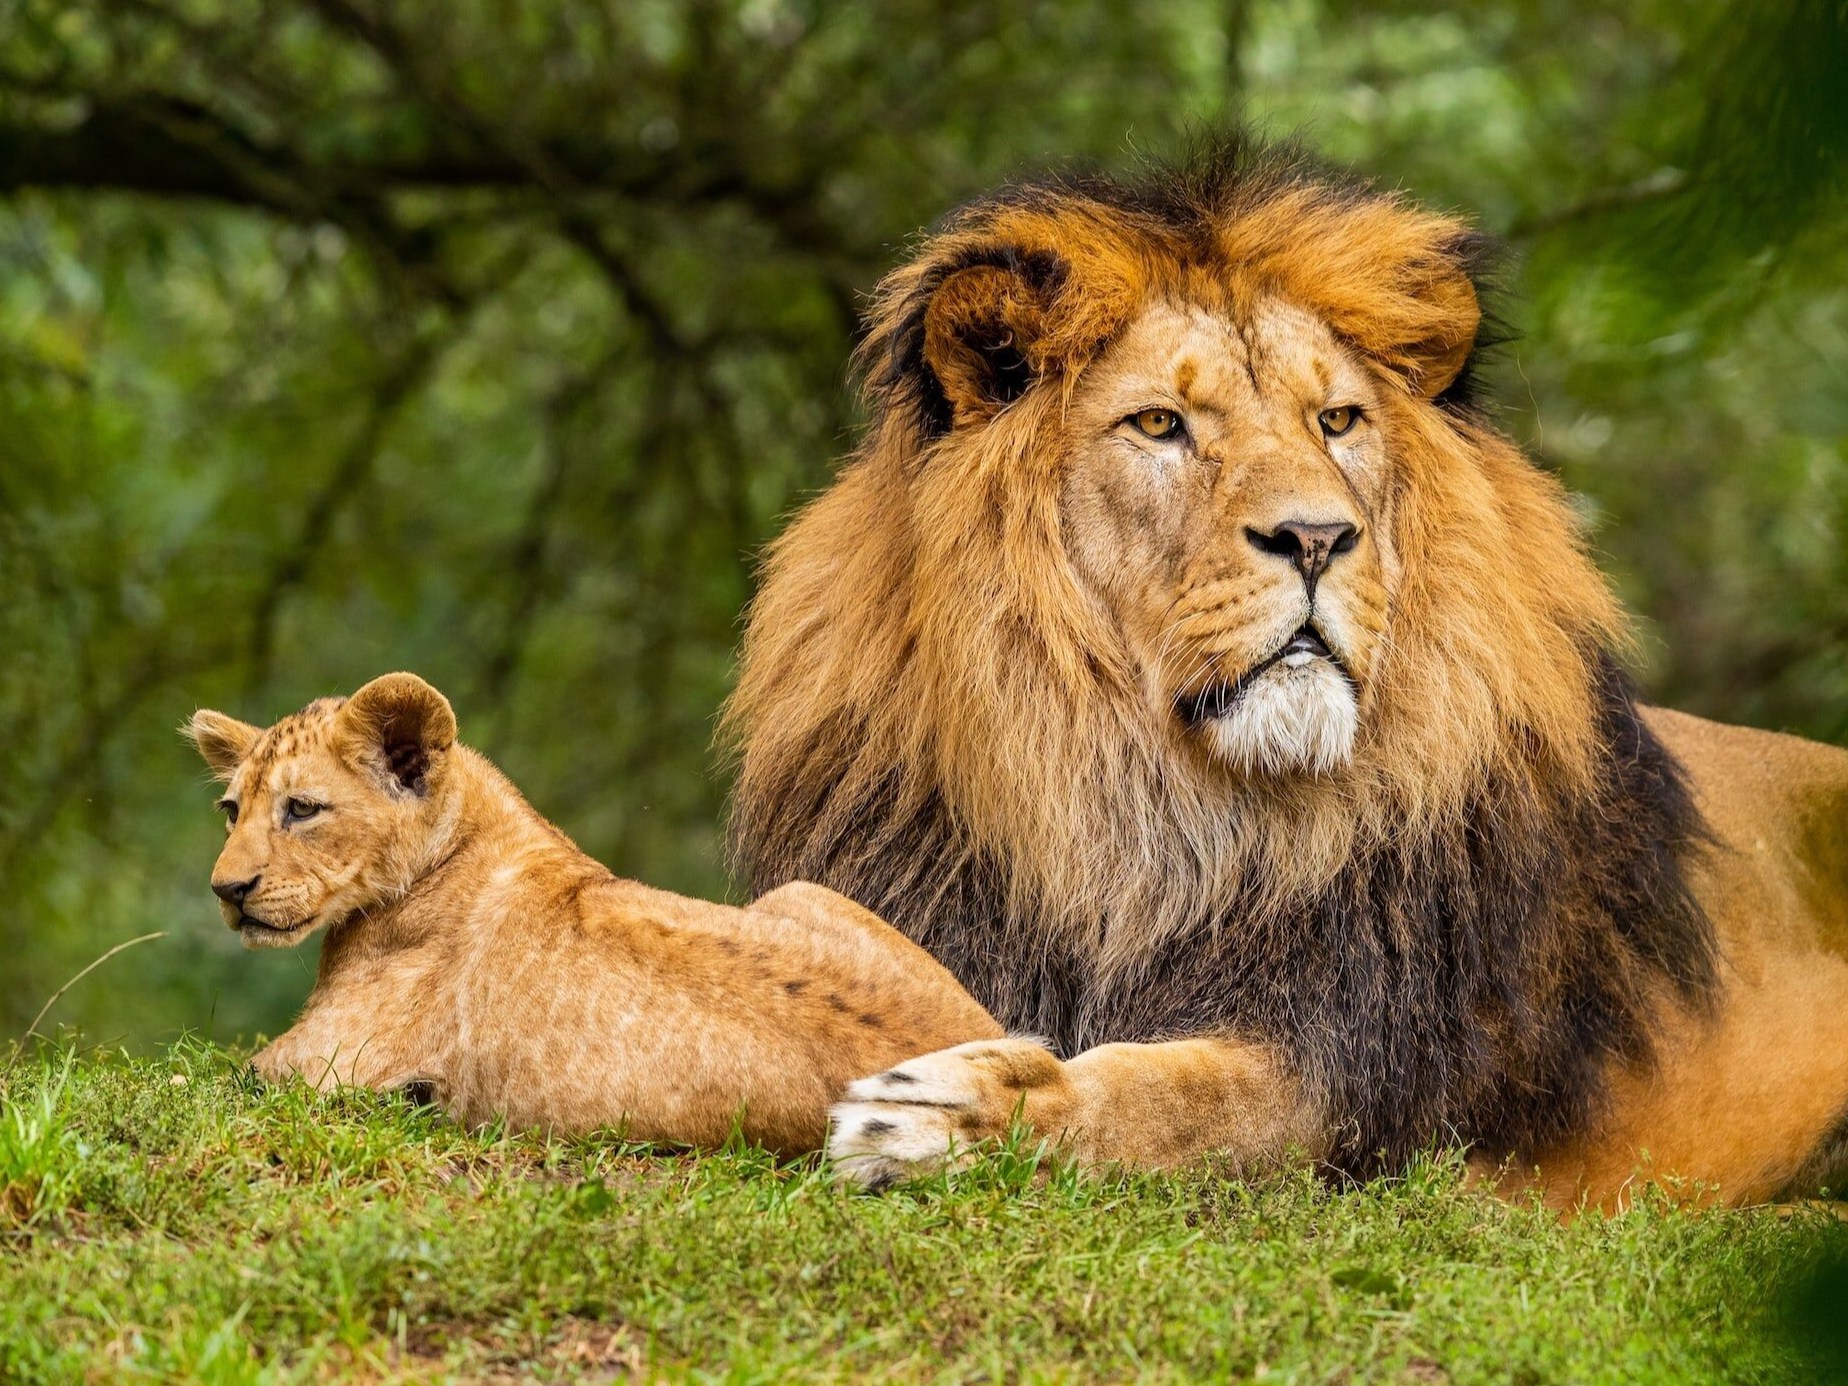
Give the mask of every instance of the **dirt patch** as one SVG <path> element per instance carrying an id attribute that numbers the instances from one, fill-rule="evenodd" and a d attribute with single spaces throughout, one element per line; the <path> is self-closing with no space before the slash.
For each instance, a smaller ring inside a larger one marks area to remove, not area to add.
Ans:
<path id="1" fill-rule="evenodd" d="M 641 1377 L 646 1359 L 641 1339 L 629 1325 L 568 1316 L 557 1320 L 544 1336 L 505 1330 L 466 1321 L 448 1321 L 422 1325 L 405 1333 L 401 1347 L 393 1343 L 387 1358 L 391 1367 L 405 1371 L 408 1380 L 441 1365 L 447 1379 L 479 1386 L 504 1386 L 564 1379 L 589 1382 L 616 1382 Z"/>

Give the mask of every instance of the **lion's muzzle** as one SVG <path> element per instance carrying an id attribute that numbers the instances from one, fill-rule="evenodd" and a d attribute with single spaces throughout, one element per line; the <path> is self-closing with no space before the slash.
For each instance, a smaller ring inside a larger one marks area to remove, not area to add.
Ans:
<path id="1" fill-rule="evenodd" d="M 1175 701 L 1176 714 L 1191 728 L 1202 733 L 1216 756 L 1244 774 L 1271 776 L 1328 773 L 1349 761 L 1358 729 L 1358 698 L 1354 680 L 1337 654 L 1313 624 L 1304 623 L 1282 645 L 1231 681 L 1219 679 Z"/>

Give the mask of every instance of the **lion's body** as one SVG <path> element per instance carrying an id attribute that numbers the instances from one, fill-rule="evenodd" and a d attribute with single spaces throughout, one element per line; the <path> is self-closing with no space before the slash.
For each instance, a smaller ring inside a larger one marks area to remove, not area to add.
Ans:
<path id="1" fill-rule="evenodd" d="M 355 730 L 342 701 L 325 700 L 263 734 L 209 713 L 194 721 L 195 738 L 216 734 L 231 803 L 240 809 L 214 880 L 256 884 L 226 902 L 227 917 L 253 943 L 294 943 L 316 926 L 328 927 L 317 983 L 298 1022 L 254 1059 L 266 1079 L 299 1075 L 317 1086 L 421 1087 L 458 1120 L 578 1132 L 623 1126 L 632 1138 L 717 1145 L 736 1128 L 775 1149 L 797 1152 L 820 1146 L 829 1107 L 850 1079 L 922 1050 L 999 1033 L 999 1027 L 917 946 L 851 902 L 821 888 L 796 883 L 744 910 L 709 904 L 616 878 L 536 813 L 486 759 L 455 743 L 432 745 L 411 786 L 394 777 L 411 759 L 370 746 L 365 722 Z M 317 806 L 308 820 L 286 819 L 291 798 Z M 428 685 L 394 675 L 415 699 Z"/>
<path id="2" fill-rule="evenodd" d="M 1725 1198 L 1754 1198 L 1826 1163 L 1848 1103 L 1848 1009 L 1835 1004 L 1848 922 L 1837 751 L 1750 750 L 1752 735 L 1639 711 L 1616 664 L 1624 622 L 1578 535 L 1564 492 L 1468 405 L 1464 383 L 1481 316 L 1470 277 L 1476 244 L 1460 222 L 1278 163 L 1233 156 L 1137 189 L 1102 183 L 1028 185 L 967 208 L 886 283 L 866 345 L 875 416 L 862 452 L 772 547 L 727 722 L 741 756 L 733 824 L 739 860 L 758 888 L 813 878 L 878 911 L 944 961 L 1007 1027 L 1049 1039 L 1056 1059 L 1014 1040 L 934 1054 L 855 1088 L 831 1147 L 875 1182 L 926 1163 L 951 1140 L 993 1133 L 1015 1108 L 1089 1157 L 1164 1163 L 1217 1147 L 1256 1164 L 1296 1149 L 1362 1171 L 1444 1140 L 1546 1166 L 1560 1193 L 1612 1198 L 1648 1148 L 1661 1172 L 1717 1182 Z"/>
<path id="3" fill-rule="evenodd" d="M 1734 1202 L 1848 1189 L 1848 751 L 1652 708 L 1647 719 L 1685 768 L 1713 840 L 1692 862 L 1692 889 L 1713 920 L 1718 945 L 1719 983 L 1711 1016 L 1691 1015 L 1669 1004 L 1660 1009 L 1655 1065 L 1614 1077 L 1608 1125 L 1535 1155 L 1545 1176 L 1567 1198 L 1582 1186 L 1607 1198 L 1639 1169 L 1710 1183 L 1721 1198 Z"/>

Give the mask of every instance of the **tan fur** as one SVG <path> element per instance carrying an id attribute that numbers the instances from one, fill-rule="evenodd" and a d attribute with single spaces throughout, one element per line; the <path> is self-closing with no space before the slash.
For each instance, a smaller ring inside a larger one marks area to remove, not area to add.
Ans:
<path id="1" fill-rule="evenodd" d="M 1539 1180 L 1555 1203 L 1619 1203 L 1646 1177 L 1675 1183 L 1687 1196 L 1735 1204 L 1808 1194 L 1827 1183 L 1837 1196 L 1848 1194 L 1848 940 L 1848 752 L 1791 737 L 1710 722 L 1672 711 L 1651 710 L 1650 721 L 1690 770 L 1716 841 L 1699 863 L 1696 890 L 1714 916 L 1721 946 L 1723 991 L 1716 1015 L 1696 1016 L 1664 999 L 1656 1067 L 1619 1073 L 1610 1123 L 1578 1143 L 1537 1154 Z"/>
<path id="2" fill-rule="evenodd" d="M 849 1079 L 920 1051 L 1000 1034 L 995 1022 L 924 952 L 861 908 L 823 888 L 794 883 L 742 910 L 692 900 L 613 877 L 537 814 L 485 758 L 454 742 L 455 720 L 443 696 L 412 675 L 395 673 L 369 684 L 350 700 L 324 700 L 265 731 L 209 711 L 194 717 L 188 731 L 225 786 L 237 816 L 214 871 L 214 886 L 258 882 L 223 914 L 251 946 L 289 946 L 326 927 L 319 979 L 297 1023 L 253 1060 L 267 1080 L 299 1075 L 317 1087 L 428 1085 L 436 1102 L 460 1120 L 577 1132 L 621 1126 L 631 1138 L 713 1145 L 734 1129 L 781 1152 L 819 1147 L 828 1106 Z M 300 822 L 287 818 L 291 799 L 320 808 Z"/>
<path id="3" fill-rule="evenodd" d="M 1124 989 L 1172 935 L 1243 900 L 1260 916 L 1323 884 L 1372 845 L 1430 834 L 1488 781 L 1526 784 L 1536 801 L 1588 793 L 1595 775 L 1593 661 L 1626 638 L 1622 616 L 1584 546 L 1561 486 L 1477 417 L 1434 407 L 1474 344 L 1481 310 L 1454 248 L 1468 227 L 1395 198 L 1298 183 L 1218 207 L 1210 249 L 1074 187 L 982 203 L 932 238 L 879 291 L 865 353 L 876 414 L 864 448 L 772 546 L 724 726 L 740 757 L 736 828 L 746 845 L 780 840 L 755 806 L 818 802 L 838 783 L 863 784 L 867 801 L 948 805 L 963 850 L 1004 864 L 1008 891 L 1068 930 L 1057 941 Z M 1718 931 L 1721 990 L 1712 1017 L 1657 998 L 1658 1059 L 1615 1072 L 1610 1118 L 1571 1148 L 1542 1152 L 1554 1198 L 1616 1200 L 1647 1149 L 1655 1172 L 1711 1181 L 1733 1202 L 1781 1188 L 1848 1109 L 1848 755 L 1663 715 L 1657 721 L 1723 842 L 1695 866 L 1696 888 Z M 999 1133 L 1014 1110 L 1092 1158 L 1163 1164 L 1217 1147 L 1249 1162 L 1327 1145 L 1331 1114 L 1263 1049 L 1225 1037 L 1098 1049 L 1062 1063 L 1017 1041 L 965 1045 L 858 1084 L 839 1112 L 832 1149 L 874 1183 L 935 1162 L 952 1144 Z M 1288 518 L 1352 522 L 1362 537 L 1323 577 L 1312 612 L 1352 679 L 1360 726 L 1345 762 L 1254 774 L 1176 718 L 1177 699 L 1255 668 L 1311 612 L 1296 575 L 1248 538 Z M 1139 438 L 1124 420 L 1146 408 L 1175 409 L 1189 421 L 1184 449 Z M 1351 440 L 1320 437 L 1316 412 L 1348 404 L 1363 410 Z M 890 367 L 921 310 L 923 368 Z M 1016 398 L 998 387 L 1010 351 L 1032 379 Z M 947 422 L 933 431 L 922 379 L 941 386 Z"/>

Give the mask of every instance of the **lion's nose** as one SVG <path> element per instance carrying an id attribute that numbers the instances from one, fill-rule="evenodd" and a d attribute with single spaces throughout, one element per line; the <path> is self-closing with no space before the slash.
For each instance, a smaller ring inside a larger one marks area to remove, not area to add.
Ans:
<path id="1" fill-rule="evenodd" d="M 214 880 L 211 887 L 215 895 L 227 903 L 240 907 L 249 894 L 254 890 L 260 879 L 260 874 L 242 881 L 230 882 L 221 882 Z"/>
<path id="2" fill-rule="evenodd" d="M 1358 527 L 1348 522 L 1323 523 L 1289 520 L 1280 523 L 1268 532 L 1248 527 L 1246 533 L 1250 542 L 1262 552 L 1286 558 L 1296 567 L 1312 590 L 1317 579 L 1336 557 L 1353 549 L 1361 536 Z"/>

